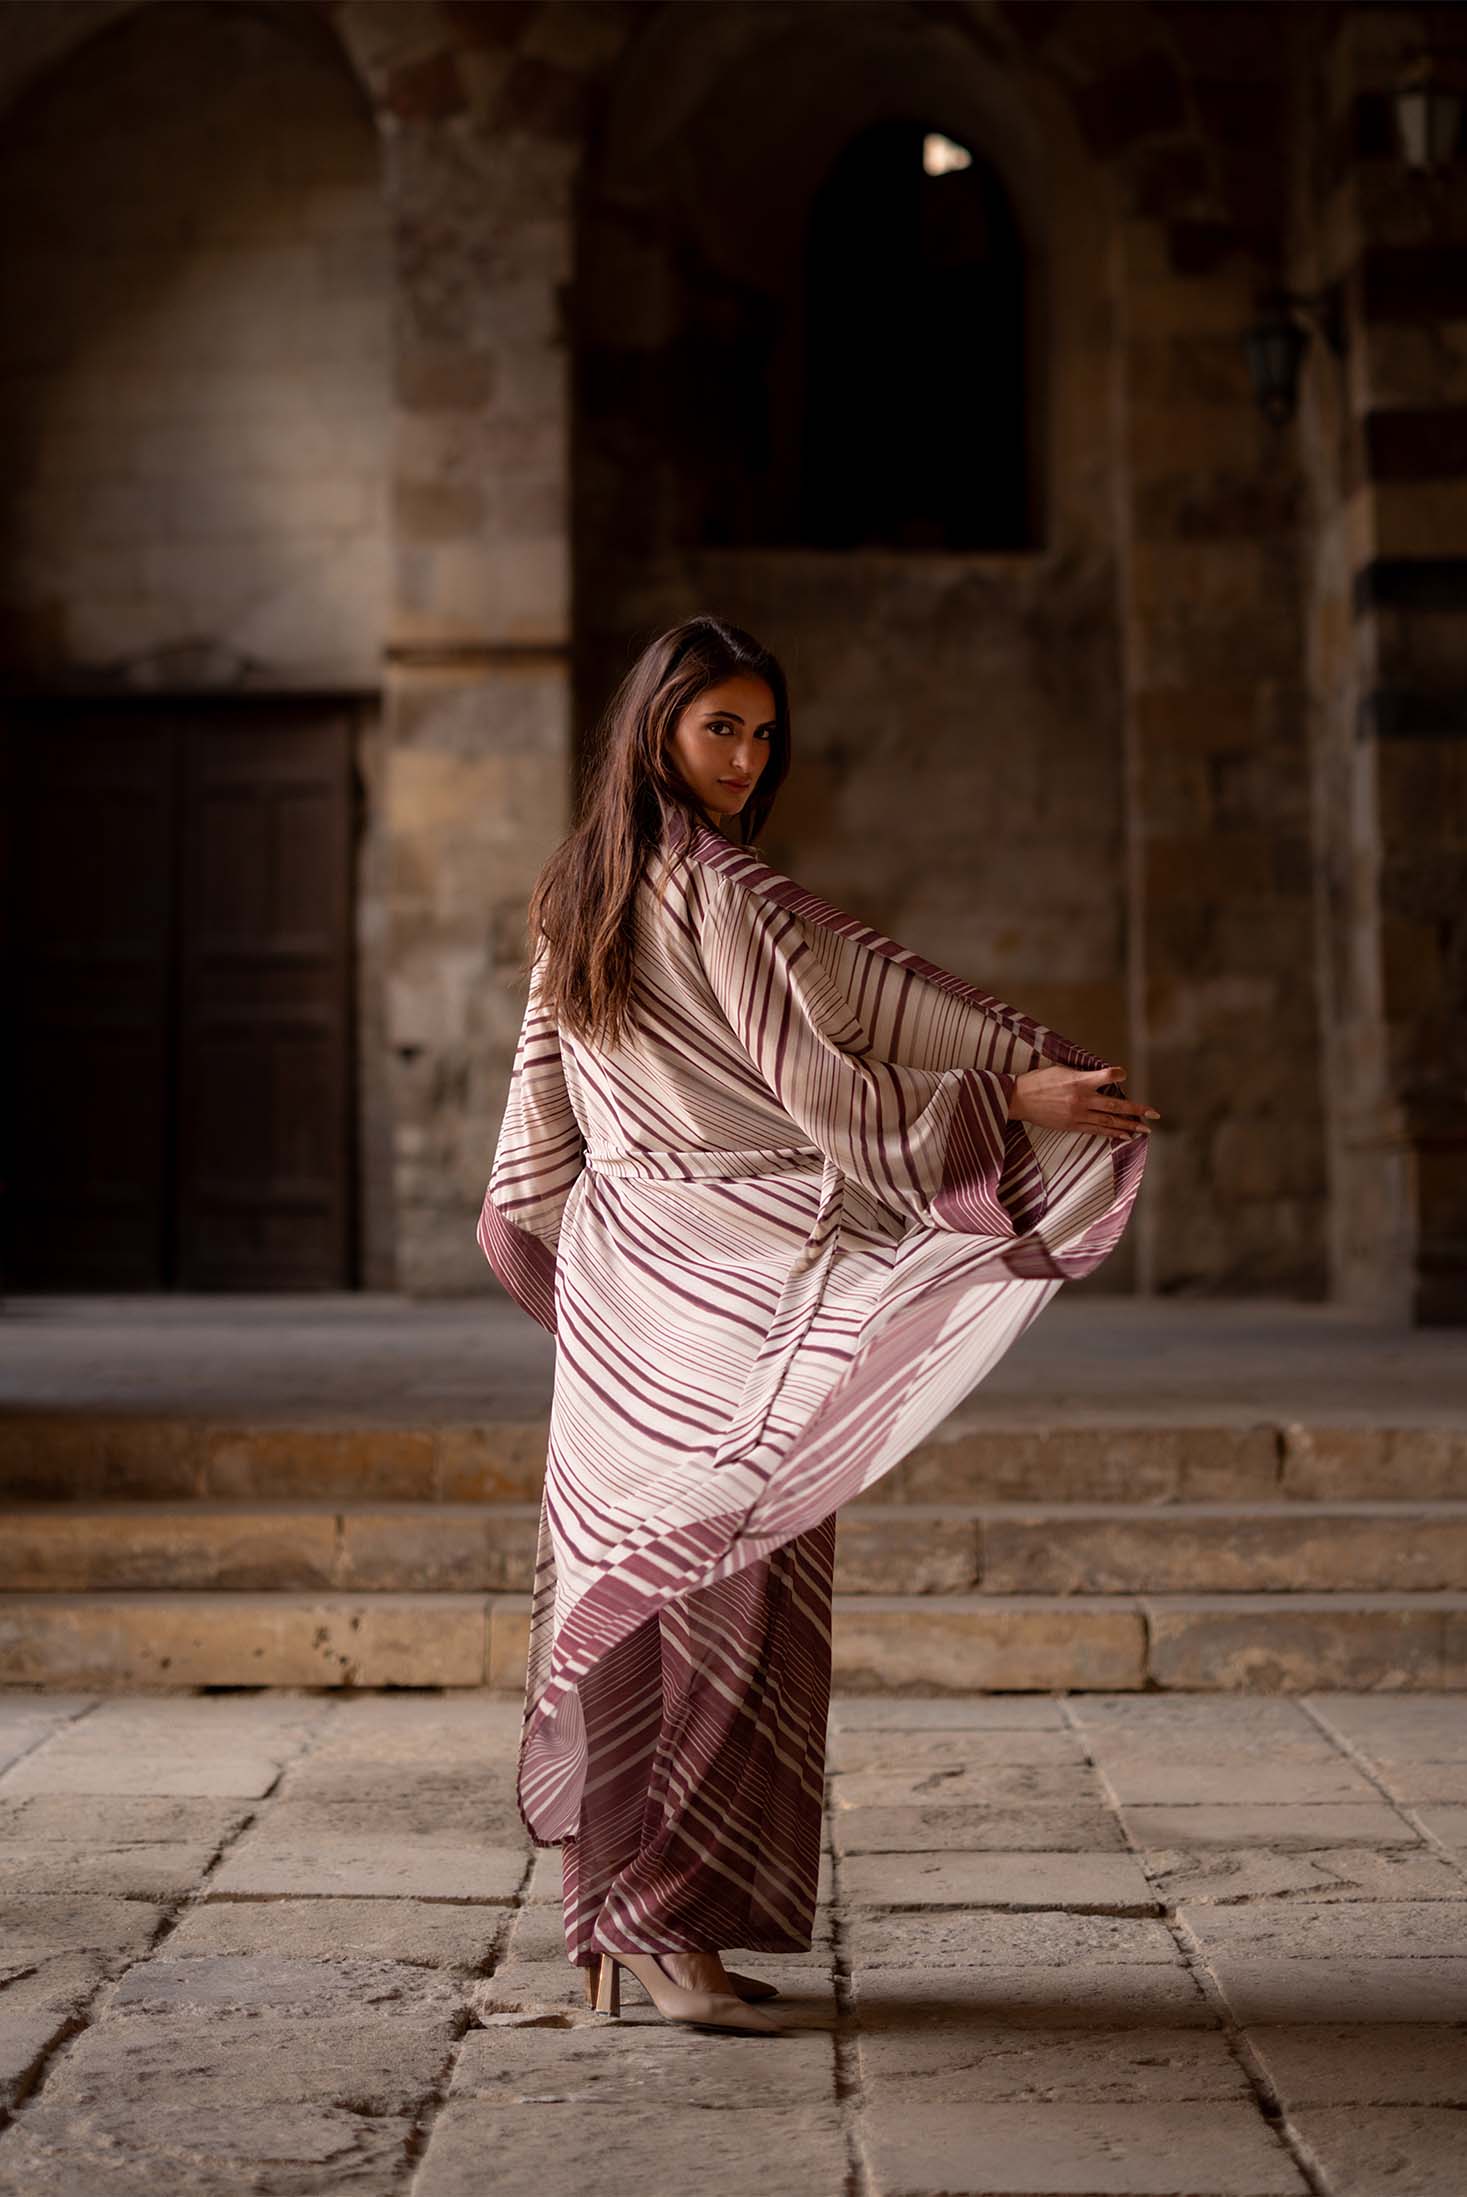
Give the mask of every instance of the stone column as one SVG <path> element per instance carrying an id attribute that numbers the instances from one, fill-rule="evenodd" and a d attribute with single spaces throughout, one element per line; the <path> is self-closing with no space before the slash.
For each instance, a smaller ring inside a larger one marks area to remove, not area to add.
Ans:
<path id="1" fill-rule="evenodd" d="M 1339 291 L 1346 349 L 1343 363 L 1319 345 L 1306 373 L 1303 419 L 1318 521 L 1311 594 L 1316 780 L 1323 849 L 1330 1119 L 1335 1198 L 1331 1251 L 1336 1292 L 1352 1303 L 1399 1320 L 1455 1324 L 1467 1319 L 1467 619 L 1467 282 L 1467 174 L 1460 162 L 1429 178 L 1407 170 L 1397 148 L 1389 93 L 1401 64 L 1419 52 L 1424 19 L 1417 9 L 1377 9 L 1343 15 L 1315 77 L 1310 187 L 1301 209 L 1298 287 Z M 1454 31 L 1449 12 L 1431 11 L 1435 49 Z M 1455 25 L 1456 65 L 1467 70 L 1467 25 Z"/>
<path id="2" fill-rule="evenodd" d="M 475 1230 L 523 1007 L 524 915 L 535 872 L 570 822 L 569 358 L 563 317 L 571 264 L 571 196 L 581 130 L 571 73 L 523 51 L 534 10 L 460 10 L 461 47 L 398 56 L 384 99 L 387 187 L 396 247 L 396 410 L 393 461 L 394 593 L 386 658 L 388 891 L 387 1020 L 394 1079 L 398 1286 L 425 1295 L 489 1286 Z"/>
<path id="3" fill-rule="evenodd" d="M 1251 398 L 1239 336 L 1253 312 L 1257 265 L 1230 224 L 1130 217 L 1116 221 L 1118 522 L 1126 648 L 1133 965 L 1132 1085 L 1164 1114 L 1140 1211 L 1143 1288 L 1315 1296 L 1324 1290 L 1325 1169 L 1313 932 L 1313 879 L 1296 535 L 1298 480 L 1291 439 L 1267 426 Z"/>

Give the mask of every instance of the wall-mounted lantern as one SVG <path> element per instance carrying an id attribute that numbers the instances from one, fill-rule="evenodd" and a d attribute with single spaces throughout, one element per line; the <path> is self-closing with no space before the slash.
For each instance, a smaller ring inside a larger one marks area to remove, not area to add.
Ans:
<path id="1" fill-rule="evenodd" d="M 1259 317 L 1241 335 L 1255 397 L 1266 418 L 1276 425 L 1286 424 L 1296 414 L 1301 367 L 1311 336 L 1304 320 L 1312 320 L 1333 353 L 1342 358 L 1345 348 L 1342 293 L 1338 284 L 1318 293 L 1305 294 L 1277 290 L 1260 299 Z"/>
<path id="2" fill-rule="evenodd" d="M 1434 60 L 1429 56 L 1419 56 L 1403 69 L 1391 94 L 1400 154 L 1410 170 L 1429 174 L 1450 164 L 1457 155 L 1461 134 L 1463 94 L 1439 81 Z"/>

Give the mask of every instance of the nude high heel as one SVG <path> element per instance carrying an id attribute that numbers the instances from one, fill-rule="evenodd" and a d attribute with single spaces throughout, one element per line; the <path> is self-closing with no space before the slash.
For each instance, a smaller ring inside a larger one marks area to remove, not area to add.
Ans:
<path id="1" fill-rule="evenodd" d="M 729 1977 L 737 1995 L 747 2001 L 764 2000 L 779 1996 L 779 1989 L 774 1983 L 750 1977 L 734 1971 L 728 1971 Z"/>
<path id="2" fill-rule="evenodd" d="M 655 1955 L 599 1952 L 587 1971 L 586 1997 L 596 2013 L 619 2019 L 621 2011 L 619 1969 L 624 1966 L 637 1978 L 664 2019 L 700 2027 L 765 2035 L 784 2035 L 782 2025 L 735 1995 L 691 1990 L 677 1984 Z"/>

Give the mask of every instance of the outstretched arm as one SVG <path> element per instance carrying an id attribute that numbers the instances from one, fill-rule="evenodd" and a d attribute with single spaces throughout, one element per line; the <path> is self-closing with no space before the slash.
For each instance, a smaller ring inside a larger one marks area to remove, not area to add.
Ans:
<path id="1" fill-rule="evenodd" d="M 917 1068 L 879 1056 L 850 999 L 811 947 L 798 917 L 778 902 L 722 877 L 711 877 L 700 921 L 700 954 L 708 980 L 730 1024 L 777 1101 L 811 1140 L 878 1200 L 931 1227 L 1012 1237 L 1016 1218 L 1042 1197 L 1042 1180 L 1027 1136 L 1008 1110 L 1018 1074 L 996 1067 Z"/>

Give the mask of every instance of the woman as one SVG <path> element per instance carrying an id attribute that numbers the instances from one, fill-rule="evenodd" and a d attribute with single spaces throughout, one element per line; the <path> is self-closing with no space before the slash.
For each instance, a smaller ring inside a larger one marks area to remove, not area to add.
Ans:
<path id="1" fill-rule="evenodd" d="M 529 995 L 477 1240 L 506 1289 L 558 1339 L 517 1782 L 519 1812 L 536 1846 L 563 1845 L 565 1944 L 598 2008 L 616 2012 L 619 1965 L 635 1975 L 667 2018 L 779 2034 L 759 2004 L 774 1987 L 724 1969 L 720 1949 L 809 1950 L 820 1855 L 836 1513 L 940 1424 L 1066 1280 L 1091 1271 L 1118 1241 L 1139 1186 L 1153 1110 L 1119 1096 L 1111 1066 L 780 875 L 752 848 L 791 761 L 786 681 L 775 658 L 742 630 L 705 615 L 672 627 L 646 648 L 612 699 L 582 821 L 544 865 L 529 903 Z"/>

